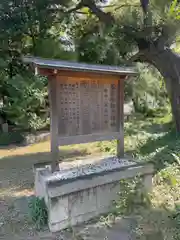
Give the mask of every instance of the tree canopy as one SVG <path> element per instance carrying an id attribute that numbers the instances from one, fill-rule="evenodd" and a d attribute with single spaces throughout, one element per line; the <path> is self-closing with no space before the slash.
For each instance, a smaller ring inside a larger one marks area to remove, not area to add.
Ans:
<path id="1" fill-rule="evenodd" d="M 129 3 L 129 1 L 112 1 L 106 5 L 101 5 L 102 1 L 82 0 L 71 11 L 76 11 L 86 6 L 92 14 L 96 16 L 99 21 L 103 24 L 98 29 L 97 25 L 92 27 L 90 32 L 101 35 L 105 34 L 106 38 L 110 38 L 112 43 L 113 48 L 117 54 L 121 55 L 123 58 L 133 62 L 141 62 L 150 64 L 157 68 L 164 78 L 166 87 L 169 95 L 173 114 L 177 130 L 180 131 L 180 83 L 179 79 L 180 73 L 180 57 L 171 49 L 173 44 L 177 41 L 180 29 L 180 4 L 178 0 L 153 0 L 150 2 L 146 0 L 138 1 L 133 1 L 133 3 Z M 106 39 L 102 37 L 103 41 Z"/>
<path id="2" fill-rule="evenodd" d="M 27 118 L 27 114 L 37 116 L 41 115 L 38 110 L 48 105 L 47 98 L 44 89 L 46 89 L 46 81 L 40 79 L 36 76 L 39 85 L 31 85 L 33 81 L 34 76 L 27 74 L 27 69 L 21 61 L 21 56 L 29 54 L 44 57 L 65 59 L 106 64 L 113 64 L 117 65 L 128 64 L 139 62 L 152 65 L 161 73 L 162 77 L 149 66 L 150 75 L 144 74 L 144 78 L 150 79 L 151 74 L 153 79 L 161 83 L 163 78 L 168 93 L 177 129 L 180 132 L 180 85 L 179 81 L 180 71 L 180 58 L 174 51 L 174 43 L 178 46 L 180 26 L 180 4 L 178 0 L 135 0 L 131 1 L 127 0 L 113 0 L 109 1 L 103 0 L 82 0 L 78 1 L 66 0 L 32 0 L 22 1 L 2 0 L 0 4 L 0 25 L 1 31 L 0 35 L 1 43 L 0 49 L 1 53 L 0 62 L 0 92 L 1 98 L 4 104 L 1 113 L 6 119 L 10 119 L 17 118 L 13 113 L 20 111 L 14 109 L 17 104 L 17 97 L 19 93 L 26 94 L 28 100 L 31 92 L 33 97 L 31 104 L 34 106 L 32 112 L 24 111 L 24 118 Z M 150 93 L 149 84 L 144 84 L 144 91 Z M 27 84 L 27 87 L 19 88 L 22 83 L 22 77 Z M 46 98 L 44 103 L 42 103 L 42 96 Z M 21 109 L 28 109 L 28 104 Z M 163 88 L 163 94 L 158 96 L 165 96 Z M 136 85 L 130 84 L 136 89 Z M 37 90 L 30 92 L 33 88 Z M 39 90 L 42 94 L 38 95 Z M 39 96 L 38 100 L 35 98 Z"/>

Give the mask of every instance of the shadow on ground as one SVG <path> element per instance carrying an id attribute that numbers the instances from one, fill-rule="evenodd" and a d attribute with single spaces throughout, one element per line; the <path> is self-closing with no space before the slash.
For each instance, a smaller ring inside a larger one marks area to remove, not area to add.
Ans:
<path id="1" fill-rule="evenodd" d="M 5 157 L 0 160 L 0 196 L 6 194 L 4 195 L 8 195 L 15 192 L 17 194 L 21 194 L 20 191 L 21 191 L 34 188 L 33 187 L 34 182 L 33 165 L 36 163 L 41 163 L 45 162 L 49 163 L 51 161 L 51 157 L 49 152 L 42 152 L 38 153 L 28 154 L 12 156 Z M 61 150 L 60 157 L 63 161 L 71 161 L 76 159 L 76 158 L 88 155 L 87 151 L 84 149 L 80 151 L 76 150 Z"/>
<path id="2" fill-rule="evenodd" d="M 154 240 L 175 239 L 179 239 L 180 235 L 179 228 L 180 227 L 178 222 L 176 218 L 175 217 L 176 213 L 174 208 L 174 210 L 166 210 L 166 209 L 162 207 L 163 208 L 157 208 L 141 209 L 137 215 L 136 216 L 136 226 L 133 230 L 135 238 L 135 239 L 144 240 Z"/>
<path id="3" fill-rule="evenodd" d="M 45 162 L 49 163 L 51 159 L 50 152 L 43 152 L 26 154 L 26 153 L 18 155 L 14 155 L 14 152 L 12 152 L 12 156 L 7 156 L 0 159 L 0 224 L 0 239 L 10 240 L 11 239 L 16 239 L 15 236 L 20 234 L 23 239 L 29 239 L 30 236 L 36 232 L 33 225 L 29 222 L 28 213 L 28 203 L 34 193 L 34 180 L 33 165 L 36 163 L 40 163 Z M 85 156 L 89 155 L 88 151 L 85 149 L 76 150 L 78 149 L 73 149 L 61 150 L 60 154 L 60 158 L 65 162 L 70 162 L 76 159 L 80 159 Z M 21 238 L 17 237 L 18 240 Z"/>

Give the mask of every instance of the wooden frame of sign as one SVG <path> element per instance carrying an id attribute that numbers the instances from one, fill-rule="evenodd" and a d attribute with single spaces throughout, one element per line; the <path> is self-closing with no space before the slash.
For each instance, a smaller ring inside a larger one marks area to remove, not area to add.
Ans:
<path id="1" fill-rule="evenodd" d="M 66 62 L 30 58 L 25 62 L 33 63 L 37 69 L 38 73 L 48 77 L 51 117 L 50 130 L 51 128 L 51 143 L 52 165 L 52 171 L 58 170 L 59 166 L 59 146 L 109 140 L 117 140 L 117 153 L 118 157 L 124 157 L 124 115 L 123 111 L 124 101 L 124 81 L 127 76 L 136 74 L 132 68 L 119 68 L 113 67 L 83 64 L 77 64 Z"/>

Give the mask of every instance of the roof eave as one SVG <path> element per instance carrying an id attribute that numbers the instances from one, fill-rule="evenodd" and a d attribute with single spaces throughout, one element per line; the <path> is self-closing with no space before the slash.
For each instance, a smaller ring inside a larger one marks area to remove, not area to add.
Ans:
<path id="1" fill-rule="evenodd" d="M 137 73 L 134 69 L 133 67 L 123 67 L 124 69 L 126 68 L 127 70 L 108 69 L 108 66 L 102 65 L 102 67 L 107 67 L 107 69 L 105 69 L 101 68 L 101 65 L 97 65 L 100 68 L 98 69 L 93 68 L 91 67 L 96 65 L 92 65 L 90 63 L 88 68 L 88 64 L 85 64 L 81 66 L 72 66 L 74 65 L 68 66 L 60 66 L 56 64 L 50 64 L 42 62 L 43 59 L 39 58 L 29 57 L 24 57 L 23 60 L 26 63 L 31 63 L 35 65 L 40 68 L 57 69 L 67 71 L 86 72 L 101 73 L 105 74 L 122 75 L 133 76 L 137 75 Z M 44 61 L 47 61 L 47 59 L 44 59 Z M 54 61 L 52 60 L 51 60 L 49 61 Z"/>

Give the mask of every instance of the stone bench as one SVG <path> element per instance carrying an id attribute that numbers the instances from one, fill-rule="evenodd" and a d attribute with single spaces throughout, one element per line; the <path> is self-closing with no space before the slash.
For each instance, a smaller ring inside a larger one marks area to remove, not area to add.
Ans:
<path id="1" fill-rule="evenodd" d="M 119 159 L 116 157 L 108 157 L 106 158 L 94 163 L 68 169 L 61 168 L 58 172 L 51 173 L 49 166 L 35 166 L 35 183 L 36 195 L 39 197 L 44 198 L 48 209 L 48 219 L 50 231 L 55 232 L 74 225 L 85 222 L 90 219 L 109 211 L 111 207 L 112 201 L 117 199 L 120 191 L 120 186 L 119 181 L 122 179 L 132 178 L 136 176 L 140 176 L 144 179 L 143 183 L 147 191 L 150 190 L 152 183 L 153 166 L 151 163 L 145 164 L 138 164 L 132 161 L 129 161 L 125 159 Z"/>

